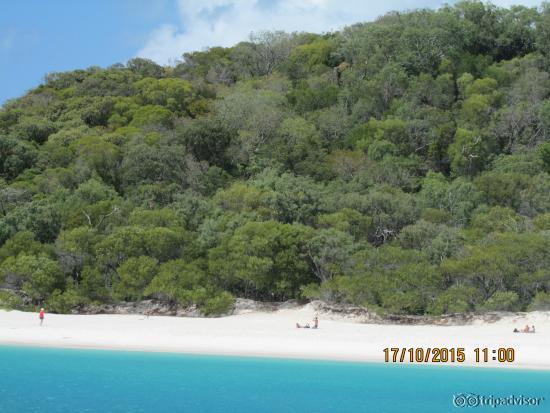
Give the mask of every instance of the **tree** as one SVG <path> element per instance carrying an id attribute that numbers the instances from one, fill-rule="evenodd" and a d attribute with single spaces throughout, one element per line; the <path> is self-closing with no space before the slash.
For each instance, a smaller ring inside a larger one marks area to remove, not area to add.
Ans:
<path id="1" fill-rule="evenodd" d="M 209 270 L 214 276 L 219 277 L 223 286 L 239 292 L 246 297 L 269 299 L 285 299 L 298 297 L 300 285 L 313 281 L 313 275 L 306 259 L 307 250 L 306 243 L 310 231 L 306 227 L 299 225 L 282 224 L 274 221 L 249 222 L 239 228 L 231 235 L 225 237 L 219 246 L 209 251 Z"/>
<path id="2" fill-rule="evenodd" d="M 21 231 L 16 233 L 0 247 L 0 262 L 9 257 L 16 257 L 21 254 L 26 255 L 39 255 L 42 253 L 49 255 L 53 252 L 47 246 L 42 244 L 35 239 L 34 233 L 27 231 Z"/>
<path id="3" fill-rule="evenodd" d="M 232 147 L 229 149 L 232 163 L 237 164 L 246 164 L 262 146 L 273 138 L 276 130 L 283 118 L 283 112 L 282 107 L 285 101 L 284 96 L 280 93 L 266 89 L 255 90 L 246 84 L 234 91 L 224 96 L 223 100 L 218 101 L 215 106 L 217 118 L 231 130 L 239 130 L 239 138 L 234 141 Z"/>
<path id="4" fill-rule="evenodd" d="M 350 235 L 333 229 L 325 229 L 316 232 L 307 243 L 307 253 L 313 265 L 313 271 L 315 275 L 322 283 L 330 280 L 336 276 L 345 274 L 350 271 L 353 240 Z"/>
<path id="5" fill-rule="evenodd" d="M 53 242 L 56 238 L 61 228 L 61 218 L 58 207 L 51 201 L 47 199 L 41 199 L 27 203 L 8 214 L 5 218 L 5 222 L 11 227 L 13 232 L 20 231 L 29 231 L 33 233 L 38 241 L 45 243 Z"/>
<path id="6" fill-rule="evenodd" d="M 299 174 L 319 175 L 322 171 L 319 165 L 323 161 L 325 154 L 319 134 L 314 125 L 302 118 L 297 117 L 295 118 L 287 118 L 281 124 L 278 133 L 277 139 L 273 145 L 275 152 L 273 157 L 284 165 L 289 170 Z"/>
<path id="7" fill-rule="evenodd" d="M 79 291 L 82 295 L 84 297 L 92 301 L 103 302 L 109 300 L 110 294 L 106 284 L 106 279 L 103 277 L 98 269 L 89 266 L 83 268 L 81 281 L 79 285 Z"/>
<path id="8" fill-rule="evenodd" d="M 331 54 L 334 50 L 334 42 L 328 39 L 317 38 L 311 42 L 298 46 L 292 49 L 286 62 L 286 71 L 290 79 L 298 79 L 307 77 L 311 73 L 326 71 L 331 64 Z"/>
<path id="9" fill-rule="evenodd" d="M 550 6 L 546 3 L 544 3 L 543 6 L 542 14 L 540 15 L 536 25 L 536 46 L 539 51 L 545 56 L 547 65 L 550 61 Z"/>
<path id="10" fill-rule="evenodd" d="M 207 292 L 200 287 L 204 285 L 206 276 L 203 270 L 195 264 L 189 263 L 183 260 L 171 260 L 160 266 L 158 273 L 147 287 L 145 291 L 145 295 L 158 295 L 163 296 L 173 301 L 186 305 L 191 304 L 202 298 L 198 296 Z"/>
<path id="11" fill-rule="evenodd" d="M 250 34 L 250 42 L 244 42 L 237 45 L 232 52 L 232 59 L 245 69 L 253 76 L 266 76 L 271 74 L 284 60 L 289 55 L 292 48 L 292 38 L 289 34 L 279 31 L 273 32 L 265 31 Z"/>
<path id="12" fill-rule="evenodd" d="M 22 172 L 33 165 L 37 156 L 37 152 L 35 146 L 31 143 L 7 137 L 1 136 L 0 139 L 0 177 L 10 180 L 18 176 Z"/>
<path id="13" fill-rule="evenodd" d="M 237 134 L 235 130 L 229 128 L 223 123 L 216 119 L 208 118 L 202 118 L 185 125 L 181 132 L 187 149 L 198 161 L 206 161 L 212 165 L 216 165 L 223 168 L 229 168 L 231 165 L 227 151 L 231 144 L 237 140 Z"/>
<path id="14" fill-rule="evenodd" d="M 167 109 L 158 105 L 149 105 L 145 106 L 142 106 L 135 110 L 132 115 L 132 119 L 130 123 L 130 126 L 141 128 L 149 126 L 159 126 L 165 128 L 171 128 L 173 125 L 173 114 Z"/>
<path id="15" fill-rule="evenodd" d="M 517 210 L 520 206 L 521 202 L 521 191 L 528 187 L 530 179 L 528 175 L 513 173 L 487 172 L 476 178 L 474 182 L 476 187 L 484 193 L 489 204 L 510 207 Z"/>
<path id="16" fill-rule="evenodd" d="M 84 137 L 71 143 L 70 148 L 75 151 L 79 162 L 86 165 L 91 171 L 95 171 L 102 180 L 112 185 L 117 185 L 119 180 L 118 169 L 120 168 L 121 156 L 121 152 L 119 147 L 99 137 Z"/>
<path id="17" fill-rule="evenodd" d="M 159 123 L 165 124 L 169 124 L 168 120 L 164 120 L 164 117 L 168 118 L 168 112 L 163 112 L 158 106 L 163 106 L 175 113 L 182 114 L 191 114 L 190 106 L 195 97 L 192 85 L 187 81 L 175 78 L 155 79 L 148 77 L 133 84 L 137 91 L 137 95 L 142 105 L 157 105 L 150 107 L 150 111 L 146 116 L 144 112 L 139 115 L 144 118 L 139 122 L 143 123 L 147 117 L 151 119 L 158 116 Z"/>
<path id="18" fill-rule="evenodd" d="M 451 163 L 451 169 L 457 175 L 463 175 L 472 176 L 482 171 L 487 162 L 494 143 L 489 136 L 484 136 L 479 132 L 459 128 L 456 132 L 454 142 L 449 146 L 448 153 Z"/>
<path id="19" fill-rule="evenodd" d="M 16 257 L 9 257 L 4 261 L 0 267 L 0 271 L 3 277 L 7 275 L 18 278 L 24 292 L 30 296 L 34 303 L 38 304 L 42 302 L 57 288 L 63 289 L 64 283 L 63 274 L 56 262 L 45 256 L 23 255 L 22 254 Z"/>
<path id="20" fill-rule="evenodd" d="M 145 256 L 131 257 L 119 266 L 116 271 L 118 275 L 113 284 L 113 288 L 114 296 L 119 299 L 134 301 L 140 300 L 143 296 L 144 290 L 154 277 L 156 275 L 158 262 L 156 259 Z"/>
<path id="21" fill-rule="evenodd" d="M 131 71 L 140 75 L 146 77 L 158 78 L 162 76 L 164 71 L 162 67 L 149 59 L 137 57 L 129 60 L 126 65 Z"/>
<path id="22" fill-rule="evenodd" d="M 376 249 L 367 249 L 354 257 L 356 262 L 353 278 L 360 282 L 351 285 L 351 290 L 345 293 L 358 297 L 364 296 L 363 302 L 352 299 L 356 304 L 377 305 L 392 313 L 408 313 L 417 314 L 422 313 L 426 310 L 430 299 L 438 288 L 440 281 L 440 276 L 433 266 L 428 263 L 424 254 L 411 250 L 404 250 L 400 248 L 391 246 L 386 246 Z M 360 294 L 353 290 L 365 290 Z"/>
<path id="23" fill-rule="evenodd" d="M 123 262 L 132 257 L 147 256 L 152 257 L 161 262 L 177 258 L 180 254 L 184 243 L 187 242 L 186 235 L 183 231 L 178 229 L 159 228 L 145 228 L 134 226 L 119 227 L 113 232 L 95 245 L 95 256 L 100 267 L 107 271 L 115 271 Z"/>
<path id="24" fill-rule="evenodd" d="M 155 145 L 139 144 L 130 148 L 123 160 L 121 165 L 122 171 L 122 181 L 126 187 L 135 186 L 140 184 L 163 183 L 175 183 L 182 187 L 187 186 L 186 174 L 187 170 L 186 165 L 187 154 L 185 148 L 180 145 Z"/>

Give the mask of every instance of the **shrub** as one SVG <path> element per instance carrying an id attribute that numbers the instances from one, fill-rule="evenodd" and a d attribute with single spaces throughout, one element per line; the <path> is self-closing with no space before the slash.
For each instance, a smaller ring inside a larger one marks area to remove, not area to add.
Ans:
<path id="1" fill-rule="evenodd" d="M 550 309 L 550 293 L 544 292 L 538 292 L 531 303 L 528 308 L 529 311 L 549 311 Z"/>
<path id="2" fill-rule="evenodd" d="M 23 302 L 20 296 L 11 291 L 0 291 L 0 309 L 7 309 L 9 310 L 22 308 Z"/>
<path id="3" fill-rule="evenodd" d="M 488 300 L 479 307 L 480 310 L 485 311 L 515 311 L 519 309 L 519 297 L 517 293 L 510 291 L 498 291 L 493 294 Z"/>
<path id="4" fill-rule="evenodd" d="M 229 292 L 224 291 L 211 298 L 206 299 L 203 305 L 199 307 L 202 313 L 209 316 L 226 314 L 230 311 L 233 306 L 235 301 L 233 296 Z"/>
<path id="5" fill-rule="evenodd" d="M 50 296 L 46 302 L 46 305 L 50 312 L 54 313 L 65 314 L 70 313 L 72 309 L 73 309 L 84 303 L 85 301 L 74 289 L 70 289 L 63 292 L 59 290 L 55 290 Z"/>

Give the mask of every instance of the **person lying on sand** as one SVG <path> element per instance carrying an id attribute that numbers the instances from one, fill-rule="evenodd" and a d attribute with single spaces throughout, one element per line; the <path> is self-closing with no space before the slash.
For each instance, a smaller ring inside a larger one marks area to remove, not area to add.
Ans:
<path id="1" fill-rule="evenodd" d="M 535 326 L 533 325 L 531 329 L 527 324 L 521 331 L 516 328 L 514 328 L 513 332 L 516 333 L 535 333 Z"/>
<path id="2" fill-rule="evenodd" d="M 296 323 L 296 328 L 310 328 L 310 327 L 309 323 L 304 324 L 306 325 L 301 325 L 298 323 Z"/>

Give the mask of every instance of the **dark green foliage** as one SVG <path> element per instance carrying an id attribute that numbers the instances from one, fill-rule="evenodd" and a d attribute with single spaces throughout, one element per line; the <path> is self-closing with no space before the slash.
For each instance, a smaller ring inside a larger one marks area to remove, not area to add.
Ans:
<path id="1" fill-rule="evenodd" d="M 385 15 L 371 23 L 359 23 L 332 34 L 261 32 L 230 48 L 217 47 L 185 54 L 176 67 L 165 67 L 138 57 L 124 65 L 48 74 L 43 84 L 0 108 L 0 283 L 17 292 L 0 294 L 0 306 L 23 307 L 23 295 L 55 312 L 71 312 L 86 304 L 155 298 L 197 308 L 205 316 L 229 312 L 235 297 L 274 300 L 313 298 L 368 306 L 383 312 L 410 314 L 436 314 L 471 311 L 549 309 L 550 297 L 550 6 L 501 8 L 481 1 L 459 1 L 452 6 Z"/>

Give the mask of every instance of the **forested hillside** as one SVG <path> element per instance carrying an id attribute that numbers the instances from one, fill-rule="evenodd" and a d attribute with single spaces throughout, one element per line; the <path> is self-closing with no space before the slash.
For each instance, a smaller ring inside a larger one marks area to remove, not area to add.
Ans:
<path id="1" fill-rule="evenodd" d="M 550 6 L 504 9 L 469 0 L 444 8 L 391 14 L 326 35 L 273 32 L 256 34 L 235 46 L 185 54 L 175 67 L 163 67 L 139 57 L 124 65 L 48 74 L 42 85 L 18 99 L 7 102 L 0 111 L 0 286 L 0 305 L 22 308 L 45 304 L 51 311 L 66 312 L 83 304 L 139 300 L 147 297 L 198 306 L 205 315 L 223 312 L 237 296 L 270 301 L 304 298 L 363 305 L 380 312 L 408 314 L 436 314 L 472 311 L 550 309 Z"/>

